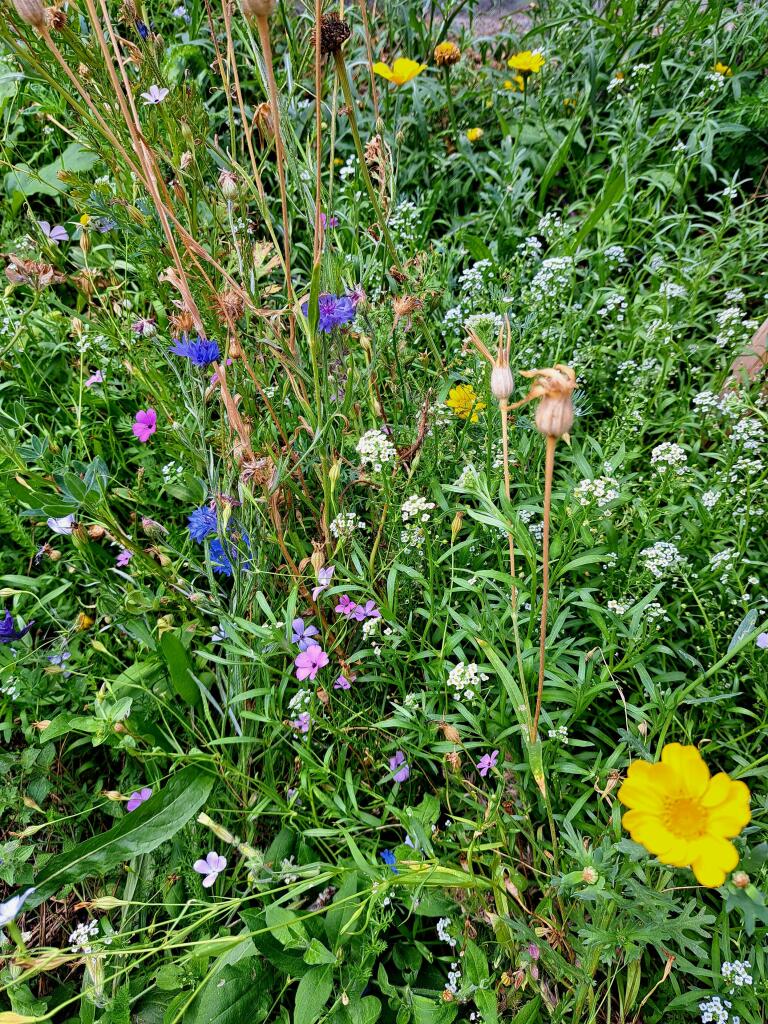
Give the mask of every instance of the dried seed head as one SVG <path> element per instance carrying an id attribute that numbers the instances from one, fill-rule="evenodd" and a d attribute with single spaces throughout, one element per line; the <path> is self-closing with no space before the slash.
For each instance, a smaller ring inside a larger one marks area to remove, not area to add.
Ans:
<path id="1" fill-rule="evenodd" d="M 216 305 L 220 322 L 227 324 L 231 324 L 238 320 L 243 314 L 244 310 L 244 301 L 241 294 L 232 289 L 228 289 L 216 295 L 215 300 Z"/>
<path id="2" fill-rule="evenodd" d="M 319 42 L 321 55 L 334 54 L 340 51 L 342 45 L 351 36 L 351 29 L 348 23 L 340 18 L 336 12 L 331 12 L 321 16 L 320 27 L 320 37 Z M 313 29 L 313 45 L 318 46 L 317 32 Z"/>
<path id="3" fill-rule="evenodd" d="M 574 421 L 574 413 L 572 393 L 577 386 L 574 369 L 558 363 L 555 367 L 522 372 L 524 376 L 535 380 L 523 402 L 527 402 L 537 397 L 541 399 L 535 415 L 535 423 L 540 433 L 558 438 L 569 433 Z"/>
<path id="4" fill-rule="evenodd" d="M 46 18 L 45 9 L 39 0 L 13 0 L 14 6 L 20 18 L 26 23 L 39 30 L 45 26 Z"/>
<path id="5" fill-rule="evenodd" d="M 421 299 L 415 296 L 408 295 L 398 296 L 393 299 L 394 323 L 395 328 L 401 320 L 406 319 L 406 329 L 410 327 L 412 314 L 423 307 L 423 303 Z"/>
<path id="6" fill-rule="evenodd" d="M 219 175 L 218 182 L 222 193 L 225 198 L 229 200 L 235 198 L 239 191 L 239 182 L 237 176 L 232 172 L 226 170 L 222 170 Z"/>
<path id="7" fill-rule="evenodd" d="M 445 739 L 449 742 L 459 744 L 461 741 L 460 735 L 457 729 L 452 725 L 446 722 L 442 722 L 437 726 L 442 732 Z"/>
<path id="8" fill-rule="evenodd" d="M 273 14 L 276 4 L 276 0 L 241 0 L 241 9 L 246 18 L 269 17 Z"/>
<path id="9" fill-rule="evenodd" d="M 459 753 L 456 751 L 451 751 L 445 755 L 445 761 L 450 771 L 454 774 L 458 774 L 461 769 L 461 759 Z"/>
<path id="10" fill-rule="evenodd" d="M 271 105 L 267 102 L 263 102 L 254 109 L 253 125 L 258 132 L 262 142 L 268 142 L 274 139 L 274 124 L 272 118 Z"/>
<path id="11" fill-rule="evenodd" d="M 456 64 L 460 59 L 461 53 L 456 44 L 450 41 L 444 41 L 436 46 L 434 50 L 434 58 L 437 65 L 441 67 L 447 67 Z"/>
<path id="12" fill-rule="evenodd" d="M 514 389 L 514 378 L 509 365 L 511 345 L 511 328 L 507 317 L 499 330 L 496 356 L 494 357 L 484 343 L 472 328 L 467 328 L 468 334 L 468 339 L 492 365 L 491 382 L 491 390 L 495 398 L 500 404 L 507 403 Z"/>
<path id="13" fill-rule="evenodd" d="M 47 10 L 46 14 L 47 22 L 51 28 L 57 31 L 65 27 L 67 23 L 67 11 L 52 7 Z"/>
<path id="14" fill-rule="evenodd" d="M 104 527 L 98 524 L 93 524 L 88 527 L 88 536 L 94 540 L 101 540 L 105 535 L 106 531 Z"/>
<path id="15" fill-rule="evenodd" d="M 514 379 L 509 366 L 501 366 L 495 365 L 491 374 L 491 391 L 495 398 L 500 402 L 507 402 L 514 389 Z"/>
<path id="16" fill-rule="evenodd" d="M 175 331 L 181 334 L 188 334 L 194 329 L 194 320 L 190 311 L 182 308 L 178 313 L 171 314 L 169 318 L 171 324 Z"/>
<path id="17" fill-rule="evenodd" d="M 313 553 L 310 560 L 313 568 L 317 576 L 325 563 L 325 545 L 321 542 L 313 541 Z"/>

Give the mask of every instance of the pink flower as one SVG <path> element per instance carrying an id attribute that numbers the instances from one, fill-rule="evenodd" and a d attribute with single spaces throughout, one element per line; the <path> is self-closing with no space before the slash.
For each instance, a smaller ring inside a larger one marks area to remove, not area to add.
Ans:
<path id="1" fill-rule="evenodd" d="M 124 567 L 130 562 L 133 556 L 133 552 L 128 549 L 122 548 L 118 554 L 116 560 L 116 565 L 119 567 Z"/>
<path id="2" fill-rule="evenodd" d="M 144 787 L 139 791 L 134 791 L 127 802 L 126 809 L 129 812 L 136 810 L 140 805 L 152 796 L 152 789 L 148 787 Z"/>
<path id="3" fill-rule="evenodd" d="M 89 388 L 96 384 L 104 383 L 104 378 L 103 374 L 101 370 L 97 370 L 94 374 L 89 377 L 84 383 L 85 387 Z"/>
<path id="4" fill-rule="evenodd" d="M 350 597 L 346 594 L 340 596 L 339 600 L 334 610 L 338 613 L 343 615 L 349 619 L 354 617 L 358 607 L 356 603 L 352 601 Z"/>
<path id="5" fill-rule="evenodd" d="M 485 754 L 481 757 L 476 766 L 481 777 L 486 777 L 491 770 L 496 767 L 497 760 L 499 754 L 499 750 L 494 750 L 489 754 Z"/>
<path id="6" fill-rule="evenodd" d="M 318 670 L 329 664 L 329 657 L 318 644 L 313 644 L 305 651 L 300 652 L 295 660 L 295 666 L 297 679 L 301 681 L 306 679 L 315 680 Z"/>
<path id="7" fill-rule="evenodd" d="M 209 888 L 214 884 L 219 874 L 223 871 L 227 864 L 227 859 L 213 851 L 208 853 L 205 859 L 199 859 L 193 863 L 194 870 L 200 874 L 205 876 L 202 882 L 203 887 Z"/>
<path id="8" fill-rule="evenodd" d="M 136 414 L 135 422 L 132 426 L 132 432 L 141 443 L 146 443 L 152 435 L 156 432 L 157 426 L 157 415 L 154 409 L 149 408 L 146 410 L 139 410 Z"/>

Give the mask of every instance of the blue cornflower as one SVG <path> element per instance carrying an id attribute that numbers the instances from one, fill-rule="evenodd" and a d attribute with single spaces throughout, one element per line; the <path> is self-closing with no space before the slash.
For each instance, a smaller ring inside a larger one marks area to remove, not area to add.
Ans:
<path id="1" fill-rule="evenodd" d="M 395 866 L 396 862 L 396 858 L 393 852 L 389 850 L 385 850 L 380 853 L 380 855 L 385 864 L 389 865 L 394 873 L 399 873 L 397 868 Z"/>
<path id="2" fill-rule="evenodd" d="M 227 542 L 227 549 L 220 539 L 216 537 L 210 544 L 210 553 L 211 565 L 215 573 L 229 577 L 233 576 L 233 558 L 236 562 L 240 553 L 234 538 L 230 537 Z M 250 543 L 247 534 L 241 533 L 240 538 L 250 553 Z M 250 567 L 250 559 L 245 559 L 241 564 L 241 569 L 246 570 Z"/>
<path id="3" fill-rule="evenodd" d="M 136 26 L 137 30 L 140 36 L 143 40 L 147 40 L 149 34 L 149 30 L 146 24 L 140 20 L 136 20 Z"/>
<path id="4" fill-rule="evenodd" d="M 19 639 L 25 635 L 30 629 L 34 623 L 34 620 L 30 621 L 27 625 L 20 630 L 14 629 L 14 622 L 10 613 L 6 608 L 3 620 L 0 623 L 0 643 L 9 643 Z"/>
<path id="5" fill-rule="evenodd" d="M 318 299 L 319 316 L 318 329 L 324 333 L 329 333 L 336 327 L 342 326 L 353 321 L 355 317 L 355 304 L 348 295 L 338 296 L 323 292 Z M 303 315 L 308 316 L 308 301 L 302 305 Z"/>
<path id="6" fill-rule="evenodd" d="M 200 507 L 193 511 L 188 518 L 189 526 L 188 528 L 191 539 L 197 543 L 201 543 L 212 534 L 216 534 L 218 519 L 216 507 L 208 504 Z"/>
<path id="7" fill-rule="evenodd" d="M 214 340 L 198 336 L 195 341 L 176 339 L 174 346 L 169 349 L 170 353 L 189 359 L 192 364 L 199 367 L 205 367 L 221 359 L 221 355 L 218 343 Z"/>

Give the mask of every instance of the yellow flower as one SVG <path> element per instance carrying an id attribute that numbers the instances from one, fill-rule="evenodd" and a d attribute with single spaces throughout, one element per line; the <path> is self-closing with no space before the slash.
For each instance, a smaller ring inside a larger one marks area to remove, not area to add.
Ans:
<path id="1" fill-rule="evenodd" d="M 523 75 L 516 75 L 510 80 L 505 80 L 503 84 L 505 89 L 524 92 L 525 86 L 525 80 Z"/>
<path id="2" fill-rule="evenodd" d="M 398 86 L 405 84 L 421 73 L 428 66 L 425 64 L 420 64 L 410 59 L 401 57 L 395 60 L 391 69 L 388 65 L 382 62 L 378 62 L 373 65 L 373 71 L 377 74 L 389 81 Z"/>
<path id="3" fill-rule="evenodd" d="M 90 224 L 91 218 L 88 214 L 83 214 L 79 219 L 80 226 L 86 227 Z"/>
<path id="4" fill-rule="evenodd" d="M 623 816 L 623 824 L 633 839 L 664 863 L 677 867 L 690 866 L 700 884 L 709 887 L 719 887 L 738 864 L 738 853 L 730 839 L 738 835 L 750 820 L 750 791 L 743 782 L 731 780 L 727 774 L 721 772 L 712 777 L 697 748 L 672 742 L 663 748 L 660 762 L 652 764 L 645 761 L 634 761 L 618 794 L 622 803 L 630 809 Z"/>
<path id="5" fill-rule="evenodd" d="M 522 72 L 528 73 L 532 72 L 536 73 L 540 71 L 546 61 L 540 51 L 533 51 L 527 50 L 515 54 L 510 57 L 507 62 L 509 68 Z"/>
<path id="6" fill-rule="evenodd" d="M 484 130 L 479 127 L 474 127 L 466 130 L 466 137 L 470 143 L 474 143 L 480 139 L 484 134 Z"/>
<path id="7" fill-rule="evenodd" d="M 475 423 L 479 421 L 479 415 L 486 407 L 485 403 L 480 401 L 472 385 L 460 384 L 450 389 L 449 396 L 445 404 L 454 411 L 457 417 Z"/>
<path id="8" fill-rule="evenodd" d="M 438 66 L 451 66 L 457 63 L 460 59 L 461 54 L 459 49 L 456 44 L 450 41 L 444 41 L 436 46 L 434 50 L 434 57 L 435 61 Z"/>
<path id="9" fill-rule="evenodd" d="M 720 62 L 718 62 L 714 65 L 712 70 L 716 73 L 727 77 L 731 77 L 733 73 L 731 67 Z"/>

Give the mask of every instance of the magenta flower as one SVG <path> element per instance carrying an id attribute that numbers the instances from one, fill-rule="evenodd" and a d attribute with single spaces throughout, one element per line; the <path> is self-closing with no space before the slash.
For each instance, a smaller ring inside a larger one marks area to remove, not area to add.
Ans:
<path id="1" fill-rule="evenodd" d="M 213 373 L 210 379 L 210 384 L 213 386 L 220 382 L 218 376 L 218 371 Z M 228 366 L 232 365 L 233 361 L 231 358 L 227 358 L 225 365 Z"/>
<path id="2" fill-rule="evenodd" d="M 318 644 L 313 644 L 304 651 L 300 652 L 295 661 L 296 676 L 299 681 L 307 679 L 314 680 L 319 670 L 329 664 L 329 657 Z"/>
<path id="3" fill-rule="evenodd" d="M 119 567 L 125 567 L 131 560 L 133 556 L 133 552 L 125 548 L 121 548 L 116 558 L 116 565 Z"/>
<path id="4" fill-rule="evenodd" d="M 490 754 L 483 755 L 476 765 L 478 771 L 481 777 L 486 777 L 490 770 L 496 767 L 499 751 L 494 749 Z"/>
<path id="5" fill-rule="evenodd" d="M 405 754 L 399 750 L 389 759 L 390 768 L 392 772 L 392 780 L 399 783 L 405 781 L 409 778 L 410 770 Z"/>
<path id="6" fill-rule="evenodd" d="M 292 728 L 297 732 L 303 734 L 307 734 L 309 730 L 311 720 L 309 712 L 305 711 L 300 713 L 297 719 L 289 722 Z"/>
<path id="7" fill-rule="evenodd" d="M 312 600 L 316 601 L 319 594 L 329 587 L 334 573 L 334 567 L 325 567 L 320 569 L 317 575 L 317 585 L 313 588 L 312 595 Z"/>
<path id="8" fill-rule="evenodd" d="M 344 674 L 340 674 L 334 684 L 334 689 L 347 690 L 351 689 L 351 683 L 357 678 L 353 675 L 348 679 Z"/>
<path id="9" fill-rule="evenodd" d="M 85 380 L 84 385 L 85 387 L 90 388 L 96 384 L 100 384 L 104 382 L 104 378 L 103 374 L 101 370 L 97 370 L 95 373 Z"/>
<path id="10" fill-rule="evenodd" d="M 357 621 L 362 621 L 367 618 L 380 618 L 381 614 L 376 604 L 373 600 L 368 600 L 365 605 L 358 605 L 355 610 L 354 617 Z"/>
<path id="11" fill-rule="evenodd" d="M 38 222 L 38 226 L 47 239 L 54 244 L 68 241 L 69 237 L 68 233 L 62 225 L 56 225 L 52 226 L 48 221 L 43 220 Z"/>
<path id="12" fill-rule="evenodd" d="M 756 644 L 758 648 L 763 649 L 768 649 L 768 632 L 763 632 L 758 635 L 756 640 Z"/>
<path id="13" fill-rule="evenodd" d="M 332 229 L 337 227 L 339 222 L 337 217 L 333 215 L 327 217 L 325 213 L 321 211 L 320 218 L 323 229 Z"/>
<path id="14" fill-rule="evenodd" d="M 352 601 L 348 595 L 344 594 L 340 598 L 334 610 L 338 613 L 343 615 L 349 619 L 354 617 L 358 606 Z"/>
<path id="15" fill-rule="evenodd" d="M 149 408 L 145 410 L 139 410 L 136 414 L 135 422 L 132 426 L 132 432 L 141 443 L 146 443 L 152 435 L 156 432 L 157 426 L 157 415 L 154 409 Z"/>
<path id="16" fill-rule="evenodd" d="M 136 810 L 140 805 L 152 796 L 153 791 L 150 787 L 145 787 L 140 790 L 132 793 L 126 805 L 126 810 L 129 812 Z"/>
<path id="17" fill-rule="evenodd" d="M 133 322 L 131 326 L 131 330 L 138 335 L 148 337 L 154 335 L 156 332 L 156 320 L 153 316 L 149 318 L 140 318 Z"/>
<path id="18" fill-rule="evenodd" d="M 227 864 L 226 858 L 210 851 L 205 859 L 199 859 L 194 863 L 193 867 L 195 871 L 206 876 L 202 882 L 203 887 L 209 888 L 214 884 L 219 874 L 223 871 Z"/>
<path id="19" fill-rule="evenodd" d="M 303 618 L 297 618 L 292 621 L 292 642 L 299 646 L 300 651 L 306 651 L 309 647 L 317 644 L 317 641 L 312 639 L 312 637 L 318 635 L 319 632 L 316 626 L 310 624 L 305 626 Z"/>

